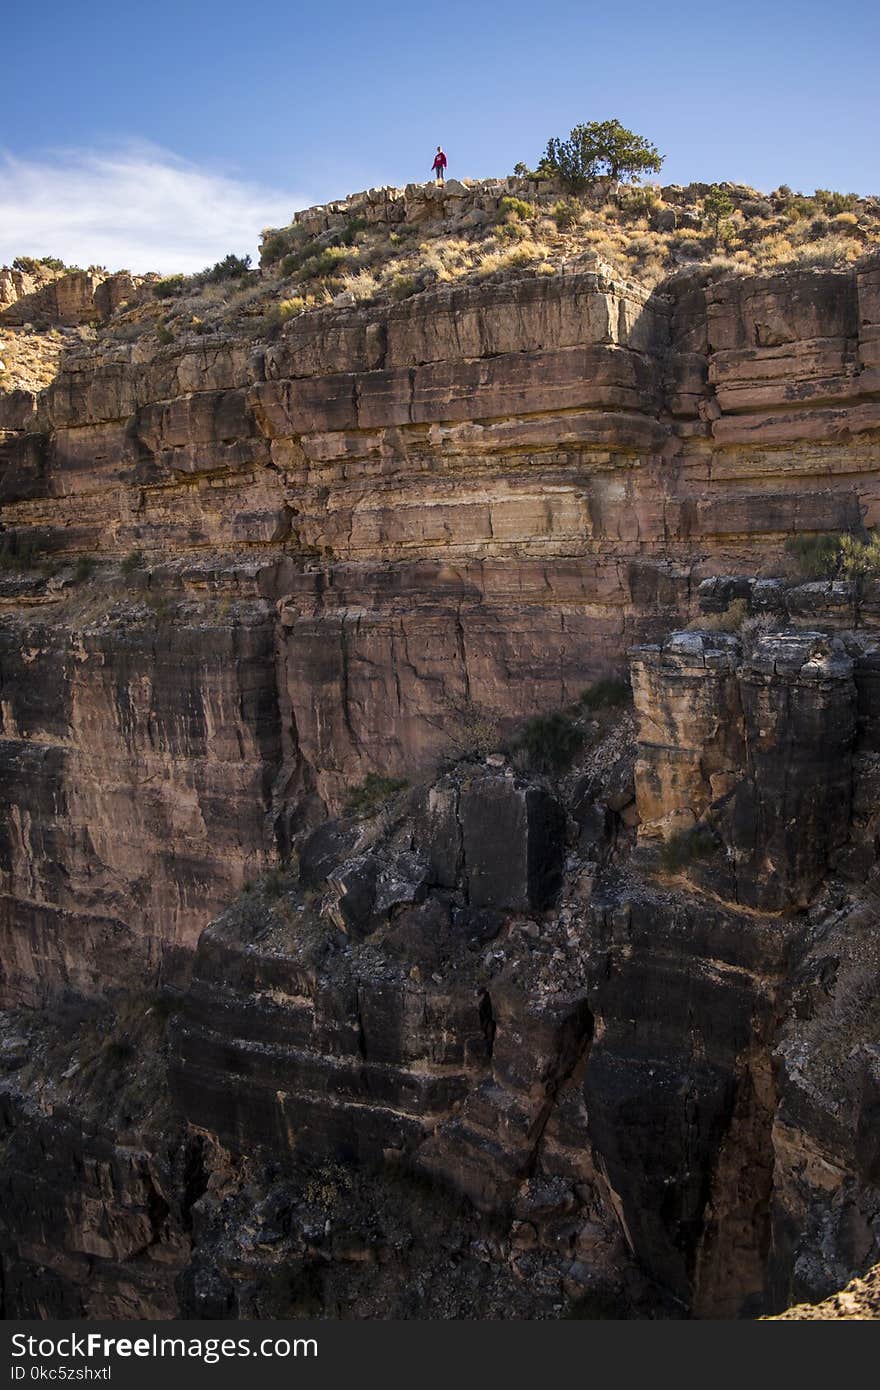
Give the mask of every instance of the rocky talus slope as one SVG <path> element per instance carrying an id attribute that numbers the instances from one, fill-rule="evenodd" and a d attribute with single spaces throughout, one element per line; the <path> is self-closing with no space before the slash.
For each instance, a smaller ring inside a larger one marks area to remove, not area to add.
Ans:
<path id="1" fill-rule="evenodd" d="M 429 290 L 399 303 L 309 311 L 263 342 L 229 334 L 79 348 L 45 391 L 0 395 L 2 536 L 0 698 L 2 1000 L 3 1294 L 6 1314 L 41 1316 L 747 1316 L 830 1295 L 880 1257 L 880 1020 L 877 1015 L 878 603 L 871 577 L 805 582 L 791 573 L 790 539 L 873 529 L 880 503 L 880 258 L 844 270 L 673 282 L 649 291 L 594 267 Z M 520 741 L 524 720 L 561 713 Z"/>

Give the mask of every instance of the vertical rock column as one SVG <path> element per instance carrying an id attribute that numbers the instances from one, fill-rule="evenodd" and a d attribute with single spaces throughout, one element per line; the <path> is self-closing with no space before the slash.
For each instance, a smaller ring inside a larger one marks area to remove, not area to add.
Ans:
<path id="1" fill-rule="evenodd" d="M 640 836 L 647 839 L 665 838 L 698 822 L 711 804 L 729 791 L 743 764 L 743 736 L 738 669 L 741 652 L 739 640 L 729 634 L 678 632 L 662 645 L 636 648 L 631 665 L 635 708 L 638 724 L 639 756 L 636 765 L 636 800 L 641 823 Z"/>
<path id="2" fill-rule="evenodd" d="M 743 668 L 742 696 L 746 742 L 746 772 L 719 827 L 735 861 L 737 900 L 749 906 L 773 911 L 806 906 L 834 856 L 848 837 L 852 791 L 852 749 L 856 727 L 856 694 L 852 661 L 839 639 L 809 631 L 787 631 L 764 636 Z"/>

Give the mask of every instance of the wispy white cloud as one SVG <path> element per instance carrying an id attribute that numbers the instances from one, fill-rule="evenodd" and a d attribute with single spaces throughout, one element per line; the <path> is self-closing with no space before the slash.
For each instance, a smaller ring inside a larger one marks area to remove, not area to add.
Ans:
<path id="1" fill-rule="evenodd" d="M 77 265 L 99 264 L 111 269 L 127 268 L 132 271 L 193 272 L 231 252 L 255 254 L 260 228 L 289 223 L 294 208 L 308 205 L 308 197 L 263 186 L 191 164 L 154 145 L 130 144 L 110 152 L 82 150 L 62 151 L 31 160 L 0 152 L 0 266 L 18 255 L 54 255 Z"/>

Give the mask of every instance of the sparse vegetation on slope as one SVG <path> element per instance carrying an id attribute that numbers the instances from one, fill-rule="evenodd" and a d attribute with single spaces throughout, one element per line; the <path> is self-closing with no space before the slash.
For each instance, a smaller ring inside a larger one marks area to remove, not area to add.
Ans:
<path id="1" fill-rule="evenodd" d="M 452 218 L 438 205 L 436 217 L 390 224 L 341 214 L 339 228 L 307 233 L 308 222 L 265 234 L 262 253 L 264 298 L 296 301 L 298 313 L 336 303 L 394 302 L 431 287 L 519 272 L 548 275 L 604 261 L 619 276 L 636 279 L 649 288 L 677 272 L 698 270 L 709 277 L 804 268 L 843 268 L 880 242 L 880 201 L 820 190 L 811 199 L 782 188 L 767 196 L 747 187 L 725 184 L 662 188 L 655 185 L 615 188 L 609 176 L 589 180 L 575 192 L 544 165 L 543 173 L 503 184 L 466 184 L 468 203 Z M 480 203 L 491 203 L 494 190 L 494 211 L 482 211 Z"/>
<path id="2" fill-rule="evenodd" d="M 268 340 L 283 330 L 285 321 L 317 309 L 400 302 L 434 287 L 519 275 L 546 276 L 602 266 L 649 289 L 680 273 L 712 278 L 808 268 L 843 268 L 880 246 L 880 200 L 823 188 L 807 196 L 782 185 L 768 195 L 738 184 L 619 186 L 618 179 L 635 178 L 660 167 L 661 157 L 652 145 L 612 121 L 575 128 L 567 142 L 551 141 L 537 174 L 518 165 L 518 176 L 503 181 L 451 182 L 441 193 L 429 185 L 380 191 L 394 213 L 366 216 L 371 195 L 358 195 L 325 209 L 306 210 L 291 226 L 264 232 L 259 273 L 251 269 L 249 257 L 230 254 L 198 274 L 157 277 L 137 303 L 123 304 L 97 333 L 122 345 L 154 337 L 159 346 L 220 332 Z M 0 345 L 0 389 L 41 390 L 54 376 L 72 330 L 32 333 L 11 329 Z M 576 135 L 580 174 L 565 173 L 565 150 Z M 55 258 L 19 258 L 17 264 L 39 267 L 52 277 Z M 95 327 L 73 330 L 73 342 L 95 334 Z"/>

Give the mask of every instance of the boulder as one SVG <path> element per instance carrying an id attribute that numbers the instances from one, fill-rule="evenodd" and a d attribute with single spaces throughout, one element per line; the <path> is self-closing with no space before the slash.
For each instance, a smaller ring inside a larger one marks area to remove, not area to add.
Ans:
<path id="1" fill-rule="evenodd" d="M 344 932 L 355 939 L 360 939 L 369 933 L 372 923 L 379 866 L 377 857 L 367 854 L 346 861 L 330 873 L 327 878 L 328 892 L 324 908 L 326 915 Z"/>
<path id="2" fill-rule="evenodd" d="M 462 828 L 467 891 L 471 905 L 523 911 L 548 907 L 559 890 L 565 847 L 566 818 L 562 806 L 547 790 L 538 786 L 517 786 L 512 778 L 487 774 L 473 779 L 461 789 L 459 816 Z"/>
<path id="3" fill-rule="evenodd" d="M 324 822 L 309 833 L 301 843 L 298 851 L 300 880 L 305 887 L 317 887 L 323 884 L 332 870 L 349 855 L 357 837 L 357 829 L 354 824 L 338 819 L 332 819 Z"/>

